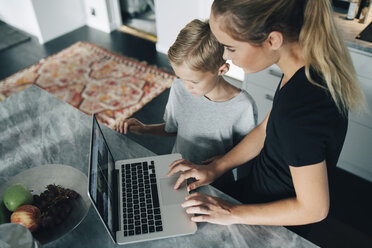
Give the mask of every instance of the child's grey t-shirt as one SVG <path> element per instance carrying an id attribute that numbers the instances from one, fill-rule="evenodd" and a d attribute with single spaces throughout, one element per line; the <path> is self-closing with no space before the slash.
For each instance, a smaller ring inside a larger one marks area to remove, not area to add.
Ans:
<path id="1" fill-rule="evenodd" d="M 184 87 L 183 83 L 180 79 L 176 79 L 172 85 L 164 116 L 165 126 L 165 131 L 169 133 L 177 133 L 176 138 L 172 153 L 181 153 L 184 158 L 194 163 L 200 164 L 203 161 L 214 156 L 223 155 L 233 148 L 237 144 L 257 125 L 257 110 L 256 105 L 253 99 L 247 92 L 243 90 L 232 99 L 222 102 L 214 102 L 204 97 L 197 97 L 188 92 Z"/>

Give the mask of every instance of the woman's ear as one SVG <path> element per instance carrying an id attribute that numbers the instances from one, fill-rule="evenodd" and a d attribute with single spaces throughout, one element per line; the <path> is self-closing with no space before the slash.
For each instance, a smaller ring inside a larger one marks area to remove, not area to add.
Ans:
<path id="1" fill-rule="evenodd" d="M 230 64 L 229 63 L 225 63 L 219 68 L 218 73 L 218 75 L 221 76 L 225 74 L 229 71 L 230 67 Z"/>
<path id="2" fill-rule="evenodd" d="M 268 45 L 274 50 L 276 50 L 280 48 L 283 44 L 283 36 L 281 32 L 276 31 L 272 31 L 268 36 L 267 41 L 268 41 Z"/>

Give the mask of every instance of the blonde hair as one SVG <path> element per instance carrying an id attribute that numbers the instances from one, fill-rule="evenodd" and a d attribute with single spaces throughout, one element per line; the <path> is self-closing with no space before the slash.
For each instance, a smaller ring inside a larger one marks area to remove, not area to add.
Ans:
<path id="1" fill-rule="evenodd" d="M 209 21 L 203 21 L 195 19 L 186 25 L 179 33 L 176 40 L 168 51 L 168 57 L 171 63 L 178 65 L 182 65 L 185 61 L 191 70 L 206 72 L 210 72 L 214 73 L 226 62 L 223 58 L 224 49 L 214 36 L 210 29 Z"/>
<path id="2" fill-rule="evenodd" d="M 359 86 L 355 70 L 346 46 L 335 25 L 332 13 L 330 0 L 214 0 L 212 7 L 212 12 L 214 16 L 223 18 L 221 29 L 235 39 L 241 41 L 249 42 L 253 44 L 260 45 L 264 42 L 272 31 L 278 31 L 282 33 L 284 38 L 284 42 L 298 42 L 302 49 L 302 52 L 305 63 L 305 69 L 306 75 L 310 82 L 318 86 L 323 87 L 312 79 L 310 73 L 310 68 L 316 71 L 325 81 L 327 88 L 340 112 L 346 115 L 348 110 L 360 110 L 365 102 L 364 95 Z"/>

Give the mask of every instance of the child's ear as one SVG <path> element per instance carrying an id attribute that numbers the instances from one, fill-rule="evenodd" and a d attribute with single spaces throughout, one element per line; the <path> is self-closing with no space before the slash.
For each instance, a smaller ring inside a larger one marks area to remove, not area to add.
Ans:
<path id="1" fill-rule="evenodd" d="M 230 64 L 226 63 L 225 63 L 219 68 L 218 73 L 218 75 L 221 76 L 225 74 L 229 71 L 230 67 Z"/>

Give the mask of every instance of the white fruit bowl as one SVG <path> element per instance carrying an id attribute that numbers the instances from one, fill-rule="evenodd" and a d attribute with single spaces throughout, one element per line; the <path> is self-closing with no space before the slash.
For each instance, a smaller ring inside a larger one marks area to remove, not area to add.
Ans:
<path id="1" fill-rule="evenodd" d="M 67 165 L 50 164 L 48 165 L 41 165 L 24 171 L 16 175 L 0 187 L 0 198 L 1 200 L 6 189 L 10 186 L 16 183 L 22 183 L 30 190 L 32 194 L 39 194 L 46 190 L 46 186 L 50 184 L 60 185 L 62 187 L 71 189 L 80 194 L 80 197 L 74 201 L 72 210 L 68 217 L 59 225 L 50 229 L 40 228 L 33 233 L 34 238 L 38 240 L 42 245 L 53 241 L 61 237 L 77 227 L 87 214 L 90 207 L 91 203 L 87 195 L 87 176 L 79 170 Z"/>

